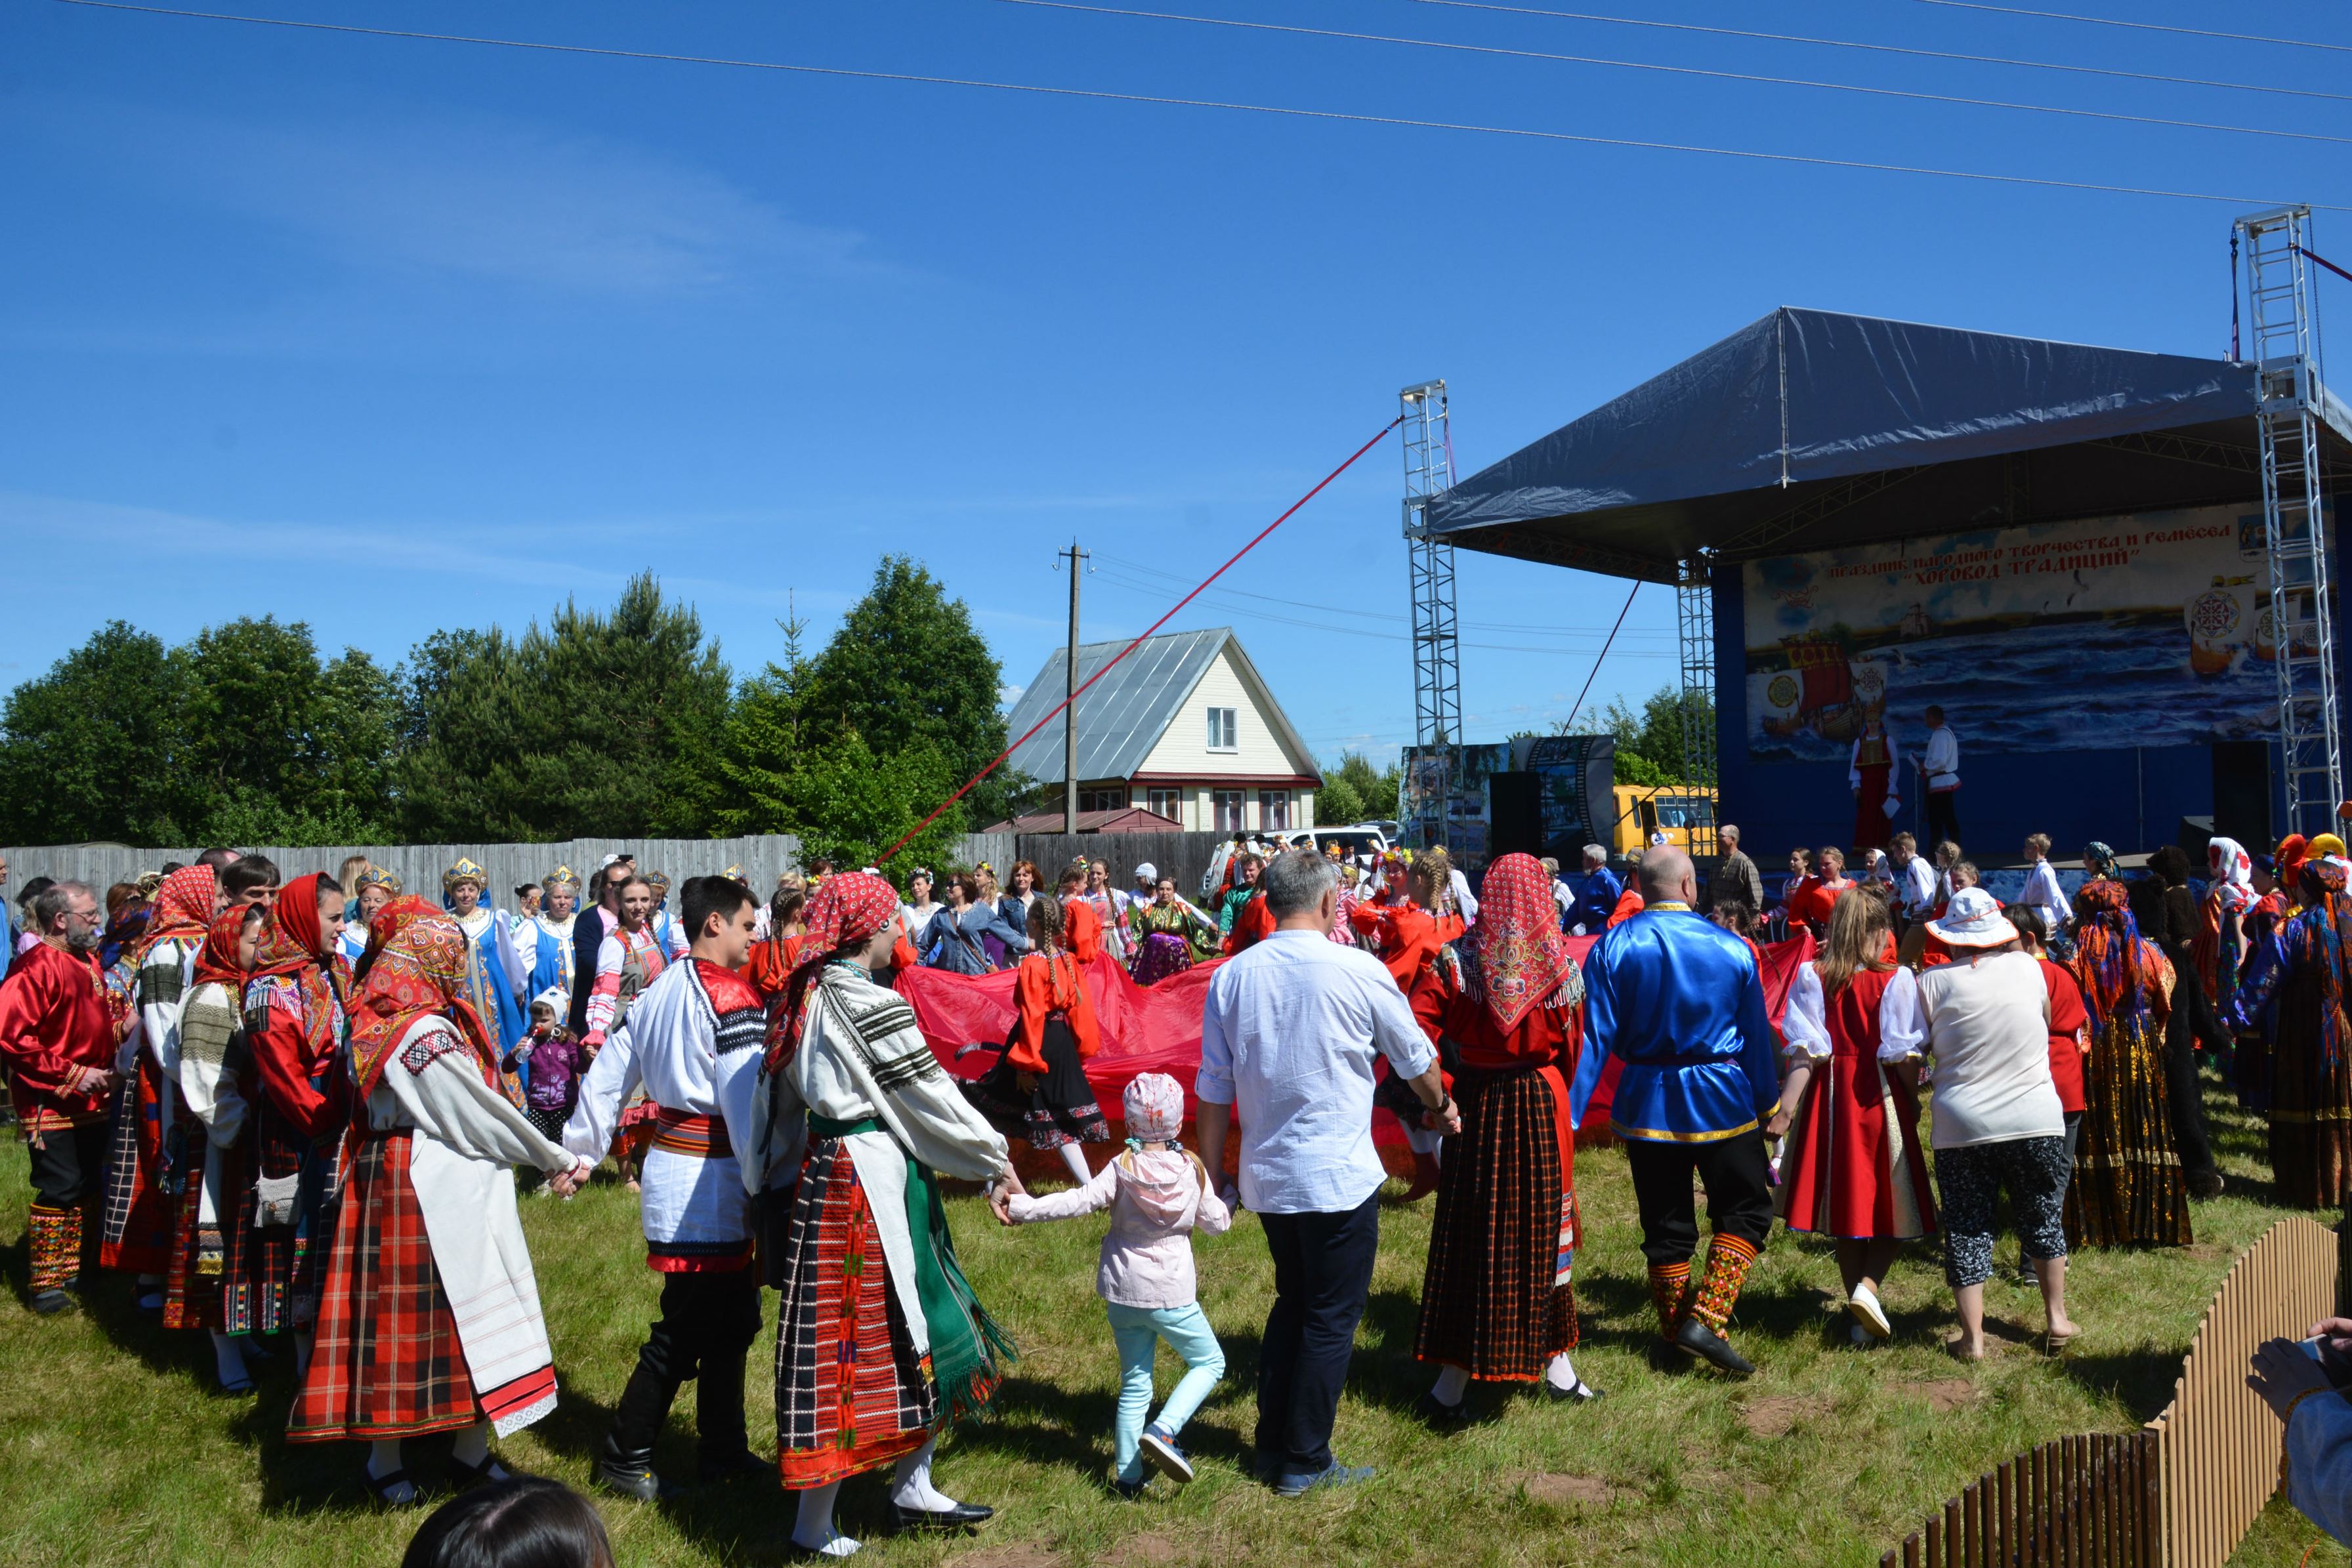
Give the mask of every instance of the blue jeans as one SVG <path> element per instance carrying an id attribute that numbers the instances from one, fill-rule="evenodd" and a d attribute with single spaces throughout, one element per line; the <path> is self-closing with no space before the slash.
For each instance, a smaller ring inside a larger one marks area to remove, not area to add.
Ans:
<path id="1" fill-rule="evenodd" d="M 1157 1424 L 1173 1437 L 1192 1416 L 1224 1372 L 1223 1352 L 1198 1302 L 1176 1308 L 1145 1309 L 1105 1303 L 1121 1364 L 1121 1379 L 1115 1431 L 1115 1455 L 1118 1479 L 1132 1482 L 1145 1479 L 1138 1447 L 1154 1389 L 1154 1365 L 1158 1343 L 1164 1339 L 1186 1364 L 1188 1369 L 1161 1407 Z"/>

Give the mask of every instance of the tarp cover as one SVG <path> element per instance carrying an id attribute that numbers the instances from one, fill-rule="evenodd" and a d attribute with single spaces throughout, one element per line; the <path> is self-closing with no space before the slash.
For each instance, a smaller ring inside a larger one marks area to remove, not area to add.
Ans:
<path id="1" fill-rule="evenodd" d="M 1426 516 L 1437 533 L 1603 511 L 2082 442 L 2250 416 L 2255 404 L 2252 368 L 2230 361 L 2078 345 L 1784 307 L 1433 498 Z"/>

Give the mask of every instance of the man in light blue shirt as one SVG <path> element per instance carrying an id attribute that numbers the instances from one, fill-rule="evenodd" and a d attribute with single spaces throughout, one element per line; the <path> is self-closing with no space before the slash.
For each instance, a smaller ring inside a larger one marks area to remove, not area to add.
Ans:
<path id="1" fill-rule="evenodd" d="M 1221 967 L 1207 990 L 1197 1087 L 1200 1155 L 1210 1171 L 1222 1171 L 1230 1106 L 1241 1111 L 1240 1186 L 1244 1205 L 1259 1215 L 1275 1266 L 1276 1291 L 1261 1345 L 1256 1443 L 1258 1473 L 1285 1496 L 1368 1479 L 1371 1470 L 1336 1463 L 1328 1444 L 1378 1249 L 1378 1191 L 1386 1176 L 1370 1135 L 1375 1059 L 1385 1055 L 1445 1134 L 1459 1133 L 1459 1111 L 1446 1093 L 1433 1050 L 1388 970 L 1369 954 L 1328 940 L 1337 915 L 1338 873 L 1328 859 L 1310 851 L 1293 851 L 1273 861 L 1260 879 L 1276 932 Z"/>

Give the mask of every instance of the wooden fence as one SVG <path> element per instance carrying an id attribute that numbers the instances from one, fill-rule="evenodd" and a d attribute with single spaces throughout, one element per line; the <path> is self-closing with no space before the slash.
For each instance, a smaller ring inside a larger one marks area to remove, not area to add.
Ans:
<path id="1" fill-rule="evenodd" d="M 2170 1405 L 2147 1427 L 2160 1444 L 2167 1568 L 2222 1568 L 2278 1487 L 2282 1434 L 2279 1422 L 2245 1383 L 2253 1349 L 2269 1339 L 2303 1337 L 2313 1323 L 2337 1310 L 2339 1236 L 2312 1220 L 2296 1216 L 2273 1225 L 2232 1267 L 2210 1307 L 2189 1352 Z"/>
<path id="2" fill-rule="evenodd" d="M 1108 859 L 1113 866 L 1113 885 L 1123 890 L 1131 887 L 1133 869 L 1139 863 L 1151 863 L 1160 874 L 1175 877 L 1178 894 L 1197 903 L 1201 900 L 1201 881 L 1219 846 L 1231 841 L 1232 834 L 1211 831 L 1161 831 L 1158 832 L 1062 834 L 1021 833 L 1016 840 L 1016 856 L 1032 861 L 1050 881 L 1078 854 Z M 995 864 L 1001 877 L 1005 873 L 1006 863 L 1001 861 Z"/>
<path id="3" fill-rule="evenodd" d="M 2271 1338 L 2302 1336 L 2313 1322 L 2337 1311 L 2341 1252 L 2337 1233 L 2304 1218 L 2289 1218 L 2273 1226 L 2230 1269 L 2189 1348 L 2171 1404 L 2138 1433 L 2066 1437 L 2014 1458 L 1972 1484 L 1880 1561 L 1886 1568 L 2222 1568 L 2278 1487 L 2281 1431 L 2275 1418 L 2244 1384 L 2253 1349 Z"/>

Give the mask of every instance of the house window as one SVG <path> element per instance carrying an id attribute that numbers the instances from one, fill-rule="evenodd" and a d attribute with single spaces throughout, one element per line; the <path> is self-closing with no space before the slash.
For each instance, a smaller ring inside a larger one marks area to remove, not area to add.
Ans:
<path id="1" fill-rule="evenodd" d="M 1237 710 L 1232 706 L 1206 708 L 1206 743 L 1208 750 L 1229 752 L 1237 750 Z"/>
<path id="2" fill-rule="evenodd" d="M 1183 821 L 1183 793 L 1181 789 L 1154 788 L 1148 791 L 1149 809 L 1154 812 L 1180 822 Z"/>
<path id="3" fill-rule="evenodd" d="M 1290 827 L 1290 793 L 1286 790 L 1261 790 L 1258 797 L 1262 829 L 1268 831 L 1287 831 Z"/>
<path id="4" fill-rule="evenodd" d="M 1212 795 L 1214 821 L 1214 831 L 1221 832 L 1237 832 L 1244 830 L 1244 795 L 1240 790 L 1216 790 Z"/>
<path id="5" fill-rule="evenodd" d="M 1091 789 L 1082 787 L 1078 792 L 1078 809 L 1082 811 L 1110 810 L 1123 809 L 1128 802 L 1124 787 L 1108 787 Z"/>

